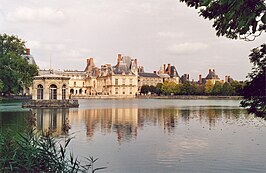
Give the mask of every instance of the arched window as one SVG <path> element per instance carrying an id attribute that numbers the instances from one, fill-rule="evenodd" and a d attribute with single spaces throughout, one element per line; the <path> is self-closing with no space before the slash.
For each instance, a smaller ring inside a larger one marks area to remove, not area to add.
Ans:
<path id="1" fill-rule="evenodd" d="M 70 89 L 70 93 L 73 94 L 74 94 L 74 89 Z"/>
<path id="2" fill-rule="evenodd" d="M 80 89 L 79 92 L 79 94 L 82 94 L 82 89 Z"/>
<path id="3" fill-rule="evenodd" d="M 43 98 L 43 85 L 39 84 L 37 87 L 37 99 L 38 99 L 42 100 Z"/>
<path id="4" fill-rule="evenodd" d="M 62 100 L 65 100 L 66 98 L 66 87 L 65 83 L 62 87 Z"/>
<path id="5" fill-rule="evenodd" d="M 57 98 L 57 86 L 53 84 L 52 84 L 49 89 L 50 93 L 49 91 L 49 99 L 52 100 L 56 100 Z"/>

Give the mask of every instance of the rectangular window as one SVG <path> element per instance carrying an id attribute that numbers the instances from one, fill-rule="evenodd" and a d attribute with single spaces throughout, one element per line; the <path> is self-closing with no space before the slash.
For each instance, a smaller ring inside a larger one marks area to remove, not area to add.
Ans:
<path id="1" fill-rule="evenodd" d="M 118 85 L 118 79 L 115 79 L 115 85 Z"/>

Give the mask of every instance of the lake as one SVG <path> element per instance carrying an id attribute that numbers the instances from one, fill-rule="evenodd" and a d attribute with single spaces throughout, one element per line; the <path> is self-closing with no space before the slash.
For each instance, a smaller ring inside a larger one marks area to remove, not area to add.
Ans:
<path id="1" fill-rule="evenodd" d="M 266 168 L 266 121 L 248 114 L 244 109 L 240 108 L 238 100 L 185 100 L 163 99 L 91 99 L 87 100 L 79 100 L 80 108 L 62 109 L 33 109 L 37 119 L 37 127 L 45 131 L 52 130 L 55 137 L 62 141 L 65 137 L 74 137 L 70 144 L 69 148 L 75 155 L 82 159 L 86 157 L 92 156 L 99 159 L 96 163 L 95 167 L 105 166 L 108 168 L 97 172 L 134 173 L 153 173 L 151 172 L 166 173 L 226 173 L 230 172 L 237 173 L 248 173 L 265 172 Z M 23 126 L 23 119 L 28 113 L 28 109 L 22 109 L 20 101 L 12 102 L 2 102 L 0 104 L 0 128 L 3 129 L 10 127 L 18 129 Z M 71 128 L 66 135 L 62 129 L 65 123 L 70 123 Z"/>

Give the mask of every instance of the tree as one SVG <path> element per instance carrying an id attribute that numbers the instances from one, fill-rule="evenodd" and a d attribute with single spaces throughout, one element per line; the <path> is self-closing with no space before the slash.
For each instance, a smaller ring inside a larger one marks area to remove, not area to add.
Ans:
<path id="1" fill-rule="evenodd" d="M 162 93 L 166 95 L 170 95 L 170 94 L 174 93 L 175 88 L 177 84 L 174 82 L 172 81 L 168 82 L 170 81 L 165 81 L 164 83 L 163 81 L 162 89 Z"/>
<path id="2" fill-rule="evenodd" d="M 238 38 L 248 40 L 254 40 L 258 36 L 264 31 L 265 33 L 266 27 L 266 15 L 265 13 L 266 9 L 265 0 L 246 0 L 242 1 L 234 0 L 180 0 L 181 2 L 185 2 L 189 7 L 193 7 L 200 10 L 200 16 L 203 16 L 205 19 L 214 20 L 213 26 L 217 32 L 216 31 L 217 36 L 225 36 L 231 39 L 236 39 Z"/>
<path id="3" fill-rule="evenodd" d="M 216 81 L 211 92 L 213 96 L 214 95 L 220 95 L 221 93 L 221 91 L 223 87 L 222 83 L 221 83 L 218 81 Z"/>
<path id="4" fill-rule="evenodd" d="M 205 86 L 203 85 L 195 85 L 195 95 L 204 95 L 205 93 Z"/>
<path id="5" fill-rule="evenodd" d="M 223 85 L 222 89 L 221 90 L 221 94 L 225 96 L 232 96 L 234 91 L 233 92 L 233 87 L 227 82 L 226 81 Z"/>
<path id="6" fill-rule="evenodd" d="M 141 93 L 146 95 L 147 93 L 148 95 L 149 90 L 149 86 L 147 85 L 143 85 L 141 88 L 140 94 Z"/>
<path id="7" fill-rule="evenodd" d="M 243 89 L 245 84 L 243 81 L 233 81 L 231 84 L 231 85 L 233 88 L 233 95 L 235 95 L 239 96 L 243 95 L 242 92 Z"/>
<path id="8" fill-rule="evenodd" d="M 234 0 L 180 0 L 181 2 L 185 2 L 189 7 L 193 7 L 200 10 L 200 15 L 204 17 L 205 19 L 214 20 L 213 26 L 217 32 L 216 33 L 217 36 L 225 36 L 231 39 L 235 39 L 239 38 L 248 41 L 252 41 L 266 31 L 266 7 L 265 0 L 246 0 L 242 1 Z M 242 102 L 242 106 L 247 107 L 249 111 L 261 116 L 261 114 L 265 114 L 265 99 L 258 96 L 255 92 L 251 92 L 251 94 L 246 93 L 247 95 Z M 254 89 L 252 91 L 259 90 L 261 86 L 258 82 L 260 79 L 265 85 L 265 76 L 264 79 L 255 74 L 254 77 L 249 75 L 250 80 L 244 90 Z M 262 56 L 263 55 L 265 44 L 263 44 L 261 50 L 255 48 L 253 53 L 258 55 L 260 51 Z M 256 68 L 258 62 L 263 62 L 260 60 L 256 60 L 251 57 L 251 61 Z M 257 58 L 261 56 L 252 55 L 252 57 Z M 266 92 L 259 92 L 264 96 Z M 251 75 L 255 73 L 253 69 Z"/>
<path id="9" fill-rule="evenodd" d="M 192 86 L 189 81 L 185 81 L 185 83 L 181 86 L 180 91 L 181 94 L 185 95 L 189 95 L 194 94 L 194 92 Z"/>
<path id="10" fill-rule="evenodd" d="M 156 92 L 156 87 L 152 85 L 150 86 L 149 87 L 149 91 L 151 94 L 155 94 Z"/>
<path id="11" fill-rule="evenodd" d="M 12 93 L 17 94 L 19 89 L 19 87 L 28 87 L 30 86 L 33 79 L 33 76 L 37 75 L 38 71 L 36 65 L 29 64 L 27 60 L 24 58 L 22 58 L 22 55 L 25 54 L 25 42 L 18 38 L 18 37 L 12 35 L 10 36 L 5 34 L 1 35 L 0 33 L 0 80 L 3 86 L 2 86 L 0 91 L 6 95 L 8 94 L 8 95 Z"/>
<path id="12" fill-rule="evenodd" d="M 210 95 L 212 91 L 214 85 L 213 85 L 212 81 L 208 80 L 205 85 L 205 93 L 208 95 Z"/>
<path id="13" fill-rule="evenodd" d="M 162 83 L 158 83 L 156 86 L 156 93 L 157 95 L 161 95 L 162 93 L 161 89 L 163 84 Z"/>
<path id="14" fill-rule="evenodd" d="M 259 48 L 257 48 L 253 49 L 251 54 L 250 55 L 250 62 L 253 63 L 253 67 L 251 73 L 248 74 L 249 81 L 247 81 L 247 83 L 243 90 L 244 99 L 241 102 L 241 106 L 246 107 L 250 113 L 255 113 L 256 115 L 266 117 L 266 75 L 266 44 L 264 44 Z"/>

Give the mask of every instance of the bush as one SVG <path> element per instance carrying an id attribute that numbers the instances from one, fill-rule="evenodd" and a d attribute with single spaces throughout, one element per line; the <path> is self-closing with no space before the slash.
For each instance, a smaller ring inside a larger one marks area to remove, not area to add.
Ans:
<path id="1" fill-rule="evenodd" d="M 0 133 L 0 172 L 65 172 L 87 172 L 90 170 L 94 172 L 101 169 L 105 169 L 105 167 L 97 168 L 93 169 L 93 163 L 97 160 L 92 157 L 86 158 L 87 162 L 84 166 L 78 159 L 73 157 L 73 153 L 67 154 L 67 148 L 72 138 L 68 138 L 63 141 L 59 141 L 52 137 L 50 133 L 45 133 L 38 131 L 33 128 L 30 128 L 21 133 L 15 133 L 15 136 L 13 131 L 9 130 L 6 132 Z"/>

